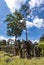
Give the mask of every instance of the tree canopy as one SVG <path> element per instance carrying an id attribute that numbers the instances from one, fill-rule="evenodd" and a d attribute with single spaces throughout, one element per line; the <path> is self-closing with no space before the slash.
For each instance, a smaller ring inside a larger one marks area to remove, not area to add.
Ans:
<path id="1" fill-rule="evenodd" d="M 16 11 L 12 14 L 8 14 L 6 19 L 5 20 L 6 24 L 7 22 L 7 34 L 10 36 L 15 36 L 17 38 L 19 35 L 20 37 L 23 31 L 26 27 L 26 24 L 24 18 L 20 12 Z"/>

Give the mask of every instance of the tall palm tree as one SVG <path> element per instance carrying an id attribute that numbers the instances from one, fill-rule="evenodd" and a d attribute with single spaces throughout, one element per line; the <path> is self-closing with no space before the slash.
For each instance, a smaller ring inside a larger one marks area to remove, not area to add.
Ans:
<path id="1" fill-rule="evenodd" d="M 26 22 L 27 17 L 31 12 L 31 10 L 30 10 L 28 5 L 26 4 L 22 5 L 22 6 L 20 10 L 20 11 L 24 13 L 21 14 L 25 17 L 24 18 Z M 28 39 L 27 27 L 26 28 L 26 42 Z"/>

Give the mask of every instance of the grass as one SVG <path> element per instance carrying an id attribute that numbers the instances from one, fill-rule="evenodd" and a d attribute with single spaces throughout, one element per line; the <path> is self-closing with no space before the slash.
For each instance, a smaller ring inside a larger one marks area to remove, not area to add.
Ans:
<path id="1" fill-rule="evenodd" d="M 14 56 L 9 56 L 7 53 L 0 51 L 0 65 L 44 65 L 44 57 L 37 58 L 27 59 L 21 59 L 17 58 Z M 8 59 L 12 60 L 11 61 L 7 63 L 6 60 Z"/>

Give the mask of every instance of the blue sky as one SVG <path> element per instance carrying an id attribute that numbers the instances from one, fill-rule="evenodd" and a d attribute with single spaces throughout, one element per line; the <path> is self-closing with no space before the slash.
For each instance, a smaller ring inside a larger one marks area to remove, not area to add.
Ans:
<path id="1" fill-rule="evenodd" d="M 31 12 L 29 16 L 27 16 L 28 20 L 27 19 L 26 24 L 28 31 L 28 39 L 32 40 L 33 41 L 38 41 L 41 36 L 44 32 L 44 0 L 36 0 L 38 1 L 34 0 L 28 0 L 28 1 L 27 5 L 28 3 L 31 11 Z M 16 10 L 19 10 L 21 6 L 21 5 L 25 4 L 27 0 L 22 1 L 24 0 L 0 0 L 0 39 L 5 39 L 9 38 L 6 33 L 7 33 L 7 27 L 6 23 L 3 23 L 3 22 L 5 19 L 7 14 L 12 13 Z M 21 37 L 18 38 L 20 39 L 25 39 L 26 38 L 25 35 L 25 31 L 24 31 L 21 36 Z M 14 39 L 14 37 L 10 37 L 13 39 Z"/>

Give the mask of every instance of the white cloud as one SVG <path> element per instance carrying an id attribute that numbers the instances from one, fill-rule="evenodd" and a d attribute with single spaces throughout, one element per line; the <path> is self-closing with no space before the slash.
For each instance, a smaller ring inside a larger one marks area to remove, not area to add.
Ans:
<path id="1" fill-rule="evenodd" d="M 9 38 L 15 41 L 15 37 L 14 37 Z"/>
<path id="2" fill-rule="evenodd" d="M 5 38 L 7 37 L 1 36 L 0 35 L 0 40 L 6 40 L 7 41 L 9 39 L 15 40 L 15 37 Z"/>
<path id="3" fill-rule="evenodd" d="M 39 43 L 39 40 L 30 40 L 34 43 L 36 42 Z"/>
<path id="4" fill-rule="evenodd" d="M 44 0 L 30 0 L 29 2 L 30 8 L 34 8 L 35 6 L 39 7 L 41 4 L 44 4 Z"/>
<path id="5" fill-rule="evenodd" d="M 33 25 L 38 28 L 43 28 L 44 26 L 44 20 L 43 19 L 39 19 L 37 16 L 33 21 Z"/>
<path id="6" fill-rule="evenodd" d="M 6 3 L 11 12 L 14 12 L 15 10 L 19 10 L 22 4 L 23 4 L 27 1 L 25 0 L 5 0 Z"/>
<path id="7" fill-rule="evenodd" d="M 0 40 L 7 40 L 4 36 L 0 36 Z"/>
<path id="8" fill-rule="evenodd" d="M 33 23 L 28 21 L 26 21 L 26 27 L 28 28 L 33 26 Z"/>
<path id="9" fill-rule="evenodd" d="M 33 20 L 33 22 L 26 21 L 26 24 L 27 28 L 35 26 L 36 27 L 40 29 L 40 28 L 44 28 L 44 19 L 41 19 L 37 17 L 36 16 Z"/>
<path id="10" fill-rule="evenodd" d="M 12 41 L 13 39 L 12 44 L 14 44 L 15 37 L 7 38 L 3 36 L 0 36 L 0 40 L 4 40 L 8 41 L 8 39 L 12 39 Z M 34 43 L 35 42 L 39 42 L 39 40 L 30 40 Z M 19 40 L 22 41 L 22 40 L 23 39 Z M 11 45 L 11 40 L 10 43 Z M 18 38 L 17 39 L 18 41 Z"/>

